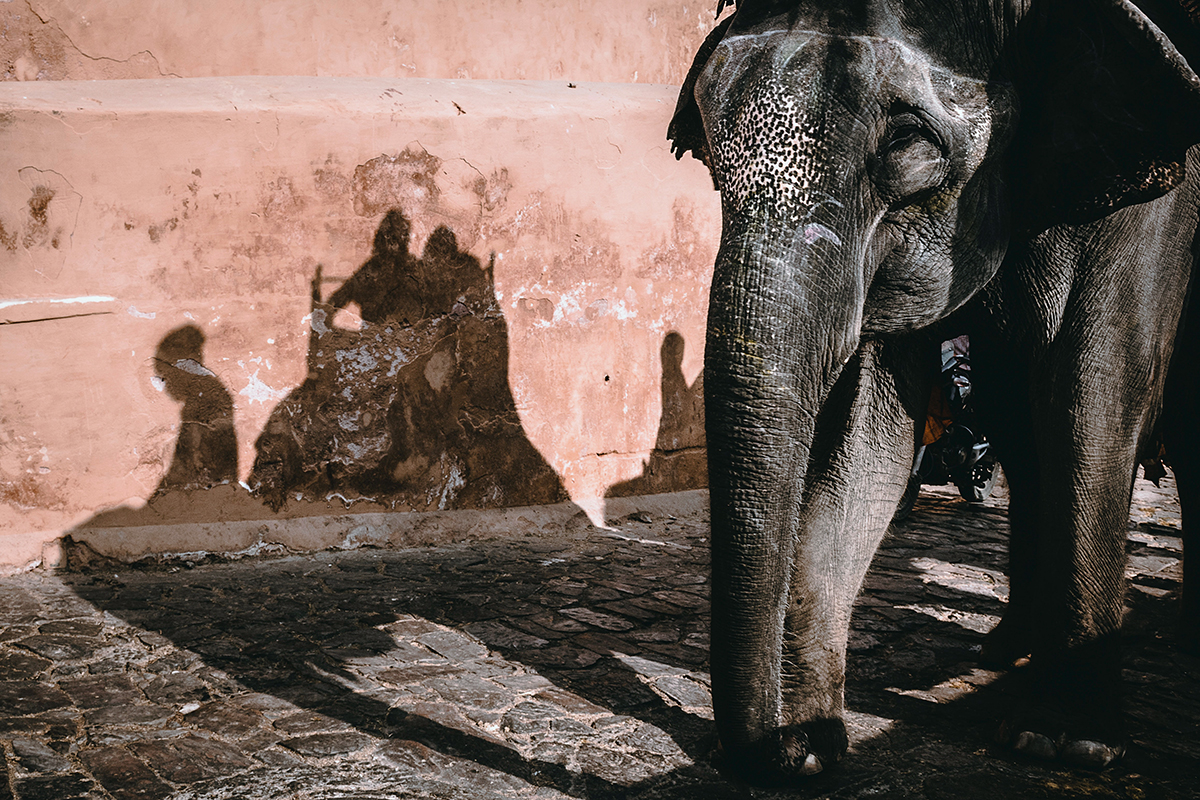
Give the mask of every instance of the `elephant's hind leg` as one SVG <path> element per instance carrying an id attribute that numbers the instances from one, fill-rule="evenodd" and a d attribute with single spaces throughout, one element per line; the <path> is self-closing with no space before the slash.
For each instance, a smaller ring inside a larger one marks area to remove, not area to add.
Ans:
<path id="1" fill-rule="evenodd" d="M 1180 649 L 1192 653 L 1200 653 L 1200 305 L 1197 301 L 1194 279 L 1188 313 L 1177 340 L 1167 384 L 1162 429 L 1169 462 L 1176 481 L 1182 512 L 1184 548 L 1184 569 L 1182 593 L 1179 613 L 1178 640 Z"/>

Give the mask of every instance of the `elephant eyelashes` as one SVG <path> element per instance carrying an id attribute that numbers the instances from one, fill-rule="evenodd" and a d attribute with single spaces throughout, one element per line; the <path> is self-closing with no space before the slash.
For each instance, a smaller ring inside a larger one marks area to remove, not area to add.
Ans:
<path id="1" fill-rule="evenodd" d="M 938 136 L 913 113 L 901 113 L 892 118 L 876 154 L 872 159 L 872 176 L 882 195 L 893 205 L 913 200 L 913 196 L 935 188 L 943 182 L 948 172 L 948 163 Z"/>

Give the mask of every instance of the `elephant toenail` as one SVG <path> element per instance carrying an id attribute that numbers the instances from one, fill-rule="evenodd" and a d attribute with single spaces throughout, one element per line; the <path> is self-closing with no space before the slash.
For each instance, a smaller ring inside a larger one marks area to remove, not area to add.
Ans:
<path id="1" fill-rule="evenodd" d="M 1065 762 L 1081 767 L 1094 770 L 1103 769 L 1123 755 L 1123 748 L 1114 748 L 1099 742 L 1088 740 L 1071 740 L 1063 743 L 1059 750 L 1059 756 Z"/>
<path id="2" fill-rule="evenodd" d="M 801 769 L 801 774 L 807 776 L 818 774 L 823 771 L 823 767 L 819 758 L 815 755 L 810 753 L 807 756 Z"/>
<path id="3" fill-rule="evenodd" d="M 1030 756 L 1042 759 L 1055 759 L 1057 751 L 1054 744 L 1048 737 L 1031 731 L 1022 731 L 1017 735 L 1013 746 L 1015 750 Z"/>

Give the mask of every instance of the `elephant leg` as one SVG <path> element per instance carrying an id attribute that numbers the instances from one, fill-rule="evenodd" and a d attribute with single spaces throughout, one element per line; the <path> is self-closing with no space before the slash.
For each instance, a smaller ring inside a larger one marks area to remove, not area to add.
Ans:
<path id="1" fill-rule="evenodd" d="M 1156 396 L 1154 386 L 1141 393 L 1114 392 L 1113 386 L 1133 386 L 1137 374 L 1153 374 L 1138 352 L 1116 352 L 1063 341 L 1032 367 L 1030 378 L 1032 427 L 1037 458 L 1037 487 L 1030 486 L 1028 475 L 1017 475 L 1014 513 L 1010 520 L 1016 552 L 1014 594 L 1019 625 L 1029 631 L 1030 666 L 1028 704 L 1007 722 L 1002 732 L 1018 750 L 1092 768 L 1102 768 L 1123 753 L 1119 634 L 1123 614 L 1125 546 L 1130 499 L 1139 443 L 1147 426 L 1148 404 L 1128 400 L 1133 395 Z"/>
<path id="2" fill-rule="evenodd" d="M 1181 504 L 1184 548 L 1183 581 L 1178 631 L 1179 646 L 1183 651 L 1195 654 L 1200 653 L 1200 475 L 1193 448 L 1200 446 L 1200 431 L 1194 423 L 1178 440 L 1194 453 L 1179 465 L 1172 462 Z"/>
<path id="3" fill-rule="evenodd" d="M 994 669 L 1006 669 L 1032 653 L 1034 631 L 1040 605 L 1037 591 L 1038 525 L 1041 498 L 1038 453 L 1035 443 L 1027 364 L 1013 358 L 1011 346 L 999 343 L 995 337 L 977 333 L 971 339 L 974 397 L 980 421 L 1003 468 L 1008 489 L 1010 535 L 1008 549 L 1009 598 L 1000 623 L 987 635 L 980 657 L 981 665 Z"/>
<path id="4" fill-rule="evenodd" d="M 807 773 L 840 759 L 847 747 L 843 713 L 846 650 L 852 606 L 875 552 L 888 527 L 910 473 L 916 418 L 922 419 L 929 387 L 912 353 L 896 345 L 867 342 L 847 366 L 819 415 L 803 500 L 784 624 L 781 666 L 781 743 L 785 761 L 808 759 Z M 797 774 L 794 768 L 783 774 Z"/>
<path id="5" fill-rule="evenodd" d="M 1184 549 L 1184 570 L 1178 632 L 1179 646 L 1187 652 L 1200 653 L 1200 366 L 1200 308 L 1196 308 L 1194 284 L 1191 290 L 1192 300 L 1182 329 L 1176 341 L 1176 348 L 1167 385 L 1162 429 L 1167 450 L 1167 457 L 1176 480 L 1182 514 Z"/>

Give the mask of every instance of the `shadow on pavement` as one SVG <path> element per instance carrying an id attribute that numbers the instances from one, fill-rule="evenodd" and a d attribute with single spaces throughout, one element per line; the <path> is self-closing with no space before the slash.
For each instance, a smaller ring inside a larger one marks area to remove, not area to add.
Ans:
<path id="1" fill-rule="evenodd" d="M 208 670 L 193 692 L 173 696 L 196 706 L 181 718 L 185 727 L 236 739 L 262 763 L 353 754 L 374 742 L 381 748 L 418 745 L 577 798 L 744 797 L 746 789 L 722 780 L 709 762 L 713 741 L 707 673 L 707 518 L 644 520 L 636 514 L 613 533 L 580 526 L 555 539 L 519 539 L 404 551 L 369 550 L 230 564 L 74 576 L 75 592 L 94 605 L 199 657 Z M 1169 649 L 1171 597 L 1132 590 L 1128 661 L 1134 746 L 1122 768 L 1096 776 L 1014 761 L 990 746 L 996 722 L 1012 702 L 1011 679 L 978 669 L 972 662 L 984 633 L 1003 609 L 1004 520 L 1000 511 L 924 496 L 909 521 L 895 527 L 876 559 L 854 617 L 847 691 L 853 751 L 842 767 L 787 797 L 1174 797 L 1200 777 L 1196 762 L 1197 662 Z M 1131 544 L 1136 559 L 1162 558 L 1171 538 L 1149 535 Z"/>

